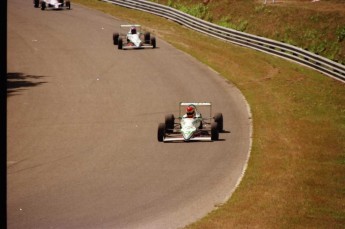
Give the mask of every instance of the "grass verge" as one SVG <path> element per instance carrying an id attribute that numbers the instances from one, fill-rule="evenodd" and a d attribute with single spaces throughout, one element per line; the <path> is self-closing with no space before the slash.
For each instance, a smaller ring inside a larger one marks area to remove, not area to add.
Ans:
<path id="1" fill-rule="evenodd" d="M 250 161 L 244 178 L 230 200 L 201 220 L 186 228 L 330 228 L 344 228 L 345 222 L 345 91 L 345 85 L 317 72 L 282 59 L 213 39 L 182 27 L 177 24 L 149 14 L 120 7 L 94 0 L 74 0 L 76 2 L 133 23 L 140 23 L 145 29 L 154 32 L 157 36 L 208 65 L 217 71 L 240 89 L 249 102 L 253 114 L 254 136 Z"/>
<path id="2" fill-rule="evenodd" d="M 345 64 L 345 2 L 342 0 L 324 0 L 320 1 L 302 0 L 275 0 L 277 1 L 268 0 L 266 5 L 263 0 L 206 0 L 152 0 L 150 1 L 168 5 L 203 19 L 226 27 L 245 32 L 269 38 L 291 44 L 321 55 L 325 57 L 339 62 Z M 209 2 L 204 5 L 203 2 Z"/>

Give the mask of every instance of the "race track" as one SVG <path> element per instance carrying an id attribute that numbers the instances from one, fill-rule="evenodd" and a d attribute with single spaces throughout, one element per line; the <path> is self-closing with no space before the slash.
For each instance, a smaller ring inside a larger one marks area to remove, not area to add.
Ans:
<path id="1" fill-rule="evenodd" d="M 119 30 L 119 25 L 127 23 L 96 11 L 72 4 L 72 10 L 42 11 L 33 7 L 32 1 L 12 0 L 8 2 L 8 55 L 7 160 L 7 217 L 9 229 L 52 228 L 178 228 L 190 223 L 203 216 L 228 198 L 242 174 L 247 161 L 250 144 L 251 122 L 246 104 L 240 92 L 215 72 L 158 38 L 156 49 L 119 51 L 112 43 L 112 33 Z M 220 134 L 221 141 L 202 143 L 158 143 L 156 134 L 158 123 L 164 121 L 164 115 L 170 113 L 178 114 L 178 103 L 182 101 L 212 102 L 214 112 L 223 112 L 225 133 Z"/>

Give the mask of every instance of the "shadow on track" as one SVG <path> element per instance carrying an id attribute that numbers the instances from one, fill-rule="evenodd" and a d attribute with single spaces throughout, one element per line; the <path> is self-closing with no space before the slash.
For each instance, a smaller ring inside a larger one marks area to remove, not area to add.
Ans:
<path id="1" fill-rule="evenodd" d="M 29 87 L 33 87 L 38 86 L 45 83 L 47 82 L 33 82 L 37 79 L 43 78 L 44 76 L 27 75 L 23 73 L 19 73 L 15 72 L 16 73 L 7 73 L 7 97 L 15 95 L 22 90 Z"/>

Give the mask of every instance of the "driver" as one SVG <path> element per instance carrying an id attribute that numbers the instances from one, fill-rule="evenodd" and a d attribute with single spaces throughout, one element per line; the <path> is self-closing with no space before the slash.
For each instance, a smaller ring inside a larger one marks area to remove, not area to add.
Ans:
<path id="1" fill-rule="evenodd" d="M 136 34 L 137 32 L 136 27 L 132 26 L 130 30 L 131 35 L 132 34 Z"/>
<path id="2" fill-rule="evenodd" d="M 189 105 L 188 107 L 187 105 L 185 117 L 190 118 L 194 118 L 195 116 L 195 107 L 191 105 Z"/>

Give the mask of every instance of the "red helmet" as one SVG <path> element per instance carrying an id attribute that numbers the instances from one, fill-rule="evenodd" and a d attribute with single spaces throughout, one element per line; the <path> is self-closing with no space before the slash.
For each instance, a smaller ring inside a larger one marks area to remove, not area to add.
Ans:
<path id="1" fill-rule="evenodd" d="M 186 113 L 188 118 L 193 118 L 195 113 L 195 107 L 191 105 L 186 108 Z"/>

